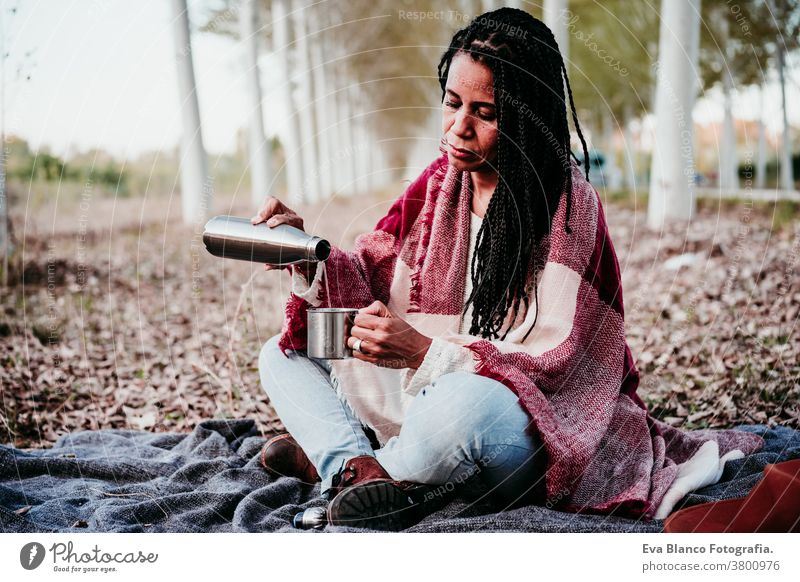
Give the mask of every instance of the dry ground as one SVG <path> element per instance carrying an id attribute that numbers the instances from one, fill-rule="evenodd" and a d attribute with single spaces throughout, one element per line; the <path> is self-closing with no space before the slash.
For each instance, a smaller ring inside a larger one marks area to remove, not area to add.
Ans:
<path id="1" fill-rule="evenodd" d="M 20 447 L 46 447 L 65 432 L 106 428 L 125 428 L 161 431 L 189 431 L 199 420 L 215 417 L 255 417 L 264 433 L 281 427 L 259 385 L 256 363 L 260 345 L 280 329 L 283 305 L 290 291 L 286 272 L 264 272 L 259 265 L 218 259 L 204 252 L 197 228 L 182 227 L 176 219 L 177 200 L 129 200 L 50 203 L 18 211 L 14 220 L 24 259 L 10 288 L 3 291 L 0 324 L 0 442 Z M 707 203 L 690 226 L 655 234 L 645 229 L 642 209 L 629 202 L 607 202 L 606 211 L 623 272 L 629 341 L 643 376 L 640 392 L 654 413 L 671 423 L 686 427 L 724 427 L 742 423 L 778 423 L 798 427 L 800 386 L 798 343 L 800 228 L 796 216 L 774 228 L 771 206 L 755 207 L 745 202 L 718 207 Z M 296 208 L 305 219 L 306 229 L 348 249 L 358 233 L 371 229 L 403 187 L 399 185 L 390 195 L 338 200 L 324 206 Z M 217 199 L 213 213 L 249 216 L 254 208 L 237 200 Z M 684 253 L 695 253 L 692 265 L 668 269 L 665 261 Z"/>

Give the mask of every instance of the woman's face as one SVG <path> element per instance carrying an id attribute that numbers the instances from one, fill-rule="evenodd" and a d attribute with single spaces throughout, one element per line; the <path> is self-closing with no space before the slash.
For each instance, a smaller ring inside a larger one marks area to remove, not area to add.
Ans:
<path id="1" fill-rule="evenodd" d="M 498 132 L 492 71 L 485 64 L 473 61 L 469 55 L 459 53 L 453 58 L 449 69 L 443 106 L 443 130 L 449 163 L 461 171 L 494 171 L 494 164 L 497 154 Z"/>

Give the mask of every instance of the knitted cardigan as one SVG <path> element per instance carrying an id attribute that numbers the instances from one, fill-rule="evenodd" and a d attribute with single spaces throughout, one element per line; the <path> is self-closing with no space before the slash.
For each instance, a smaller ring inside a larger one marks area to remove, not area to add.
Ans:
<path id="1" fill-rule="evenodd" d="M 567 193 L 563 193 L 549 233 L 539 249 L 547 259 L 538 277 L 538 315 L 533 331 L 523 340 L 537 313 L 531 284 L 528 313 L 522 308 L 514 321 L 510 309 L 500 335 L 511 327 L 504 341 L 458 333 L 466 280 L 472 186 L 469 173 L 456 171 L 443 155 L 432 163 L 397 199 L 372 232 L 357 236 L 354 252 L 334 247 L 306 293 L 291 293 L 279 344 L 282 351 L 306 349 L 308 305 L 361 308 L 378 299 L 433 341 L 419 370 L 399 370 L 402 392 L 392 401 L 389 391 L 370 405 L 368 395 L 376 388 L 364 385 L 379 367 L 356 359 L 334 361 L 334 371 L 352 387 L 361 383 L 349 399 L 356 412 L 378 411 L 387 417 L 399 416 L 420 388 L 445 372 L 463 370 L 498 380 L 514 392 L 531 418 L 530 428 L 542 440 L 548 459 L 546 478 L 548 506 L 568 511 L 664 518 L 688 491 L 718 481 L 725 461 L 757 451 L 764 443 L 759 436 L 733 430 L 684 432 L 651 417 L 636 392 L 640 378 L 625 338 L 620 270 L 597 193 L 576 166 L 572 166 L 573 193 L 569 219 L 570 233 L 565 228 Z M 328 280 L 330 296 L 319 282 L 323 274 Z M 384 431 L 381 442 L 392 435 Z"/>

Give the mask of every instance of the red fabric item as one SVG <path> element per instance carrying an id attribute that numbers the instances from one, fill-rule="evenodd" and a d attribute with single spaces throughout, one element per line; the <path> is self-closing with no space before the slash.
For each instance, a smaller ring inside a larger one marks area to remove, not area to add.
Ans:
<path id="1" fill-rule="evenodd" d="M 598 194 L 574 163 L 572 170 L 573 191 L 569 234 L 566 230 L 566 192 L 562 194 L 550 233 L 542 242 L 538 252 L 546 259 L 539 282 L 539 297 L 549 293 L 550 305 L 569 297 L 566 308 L 548 312 L 545 305 L 533 331 L 524 339 L 529 326 L 523 313 L 512 322 L 513 308 L 509 312 L 504 328 L 514 340 L 492 340 L 464 334 L 442 337 L 471 351 L 477 373 L 497 380 L 517 394 L 549 456 L 546 476 L 548 506 L 569 511 L 652 517 L 678 474 L 678 466 L 690 459 L 707 440 L 717 441 L 720 456 L 737 449 L 748 455 L 764 444 L 760 436 L 739 431 L 680 431 L 650 416 L 636 392 L 640 378 L 625 338 L 623 300 L 619 266 Z M 388 305 L 392 288 L 402 290 L 391 298 L 400 315 L 426 316 L 432 321 L 458 321 L 464 304 L 472 191 L 470 173 L 455 170 L 444 155 L 431 164 L 393 205 L 374 231 L 357 237 L 354 252 L 333 247 L 325 265 L 330 293 L 320 289 L 321 306 L 365 307 L 378 299 Z M 306 348 L 306 300 L 291 294 L 279 345 L 282 350 Z M 529 285 L 529 309 L 534 309 L 533 285 Z"/>
<path id="2" fill-rule="evenodd" d="M 763 478 L 746 497 L 701 504 L 683 509 L 673 513 L 665 522 L 663 531 L 673 533 L 795 533 L 800 532 L 800 459 L 776 464 L 770 464 L 765 467 Z"/>

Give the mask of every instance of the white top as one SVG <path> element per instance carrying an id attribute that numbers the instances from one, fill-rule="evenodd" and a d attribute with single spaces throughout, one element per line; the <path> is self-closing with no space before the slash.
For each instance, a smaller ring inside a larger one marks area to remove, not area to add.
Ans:
<path id="1" fill-rule="evenodd" d="M 469 351 L 447 341 L 438 341 L 435 337 L 419 369 L 397 369 L 370 365 L 365 369 L 362 361 L 349 359 L 331 361 L 331 379 L 338 397 L 362 423 L 373 428 L 382 446 L 392 437 L 398 435 L 408 407 L 422 387 L 441 375 L 453 370 L 475 368 L 474 358 Z M 318 264 L 314 279 L 309 283 L 297 269 L 292 269 L 292 292 L 316 306 L 325 270 L 325 262 Z M 471 212 L 469 247 L 467 261 L 464 302 L 468 298 L 472 288 L 470 268 L 482 219 Z M 471 306 L 459 324 L 459 333 L 468 333 L 472 311 Z M 425 314 L 408 314 L 410 324 L 414 324 L 412 316 Z"/>
<path id="2" fill-rule="evenodd" d="M 470 212 L 471 216 L 470 229 L 470 239 L 466 267 L 466 273 L 465 292 L 463 300 L 465 304 L 472 291 L 471 265 L 477 241 L 478 232 L 482 224 L 483 219 L 473 212 Z M 296 269 L 292 269 L 292 292 L 300 297 L 308 299 L 310 295 L 309 291 L 313 288 L 315 295 L 322 275 L 322 269 L 317 268 L 313 284 L 307 281 L 303 275 Z M 468 332 L 470 326 L 472 315 L 472 304 L 462 319 L 459 331 L 459 333 L 464 333 Z"/>

